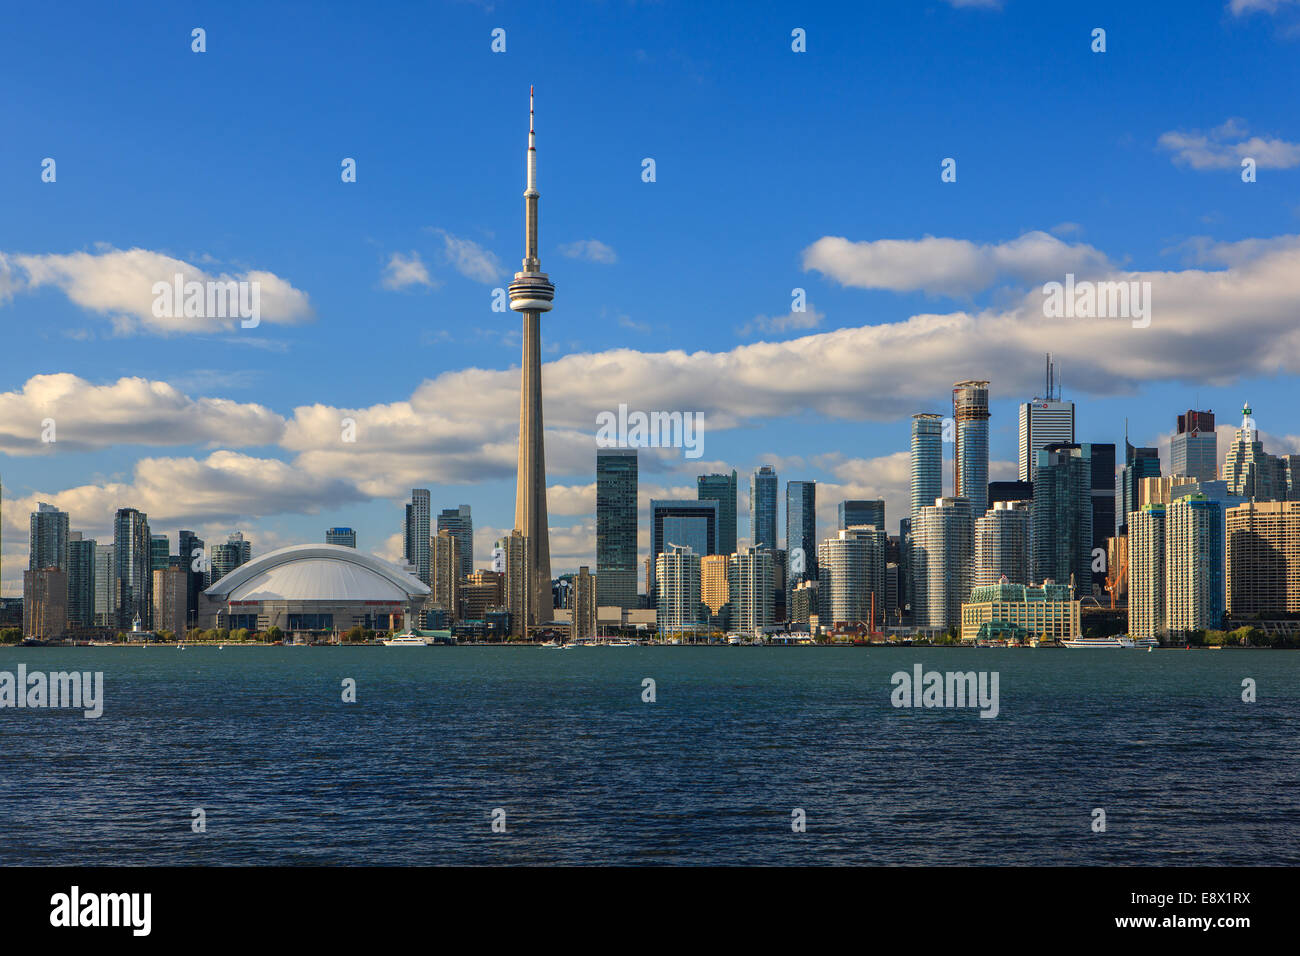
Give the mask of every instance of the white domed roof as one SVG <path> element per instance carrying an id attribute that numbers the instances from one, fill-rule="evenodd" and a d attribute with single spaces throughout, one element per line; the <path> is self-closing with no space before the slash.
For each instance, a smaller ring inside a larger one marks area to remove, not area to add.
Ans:
<path id="1" fill-rule="evenodd" d="M 269 553 L 240 566 L 213 584 L 206 592 L 209 596 L 228 601 L 369 601 L 404 602 L 428 594 L 430 589 L 414 576 L 390 563 L 345 546 L 313 544 L 287 547 Z"/>

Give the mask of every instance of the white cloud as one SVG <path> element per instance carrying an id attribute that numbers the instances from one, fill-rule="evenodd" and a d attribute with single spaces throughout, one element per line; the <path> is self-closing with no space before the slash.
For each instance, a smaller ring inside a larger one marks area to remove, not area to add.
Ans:
<path id="1" fill-rule="evenodd" d="M 586 239 L 558 246 L 559 252 L 566 257 L 604 264 L 614 264 L 617 260 L 616 252 L 610 247 L 597 239 Z"/>
<path id="2" fill-rule="evenodd" d="M 436 229 L 437 233 L 442 236 L 444 243 L 443 254 L 447 261 L 462 275 L 474 281 L 489 284 L 497 282 L 503 274 L 504 270 L 497 256 L 471 240 L 457 237 L 443 229 Z"/>
<path id="3" fill-rule="evenodd" d="M 0 392 L 0 452 L 21 456 L 96 449 L 119 445 L 262 445 L 278 443 L 284 430 L 284 419 L 263 406 L 217 398 L 191 398 L 170 383 L 125 376 L 112 384 L 96 385 L 69 373 L 32 376 L 19 391 Z M 43 441 L 45 419 L 54 419 L 53 445 Z"/>
<path id="4" fill-rule="evenodd" d="M 383 287 L 395 291 L 414 286 L 422 286 L 433 289 L 438 285 L 430 276 L 428 271 L 418 252 L 412 251 L 408 256 L 396 251 L 392 254 L 385 268 L 381 282 Z"/>
<path id="5" fill-rule="evenodd" d="M 40 255 L 14 254 L 0 257 L 0 305 L 16 291 L 34 291 L 46 286 L 56 287 L 78 306 L 109 318 L 119 334 L 143 330 L 158 333 L 210 333 L 238 327 L 238 319 L 201 318 L 154 315 L 154 284 L 161 282 L 171 284 L 178 273 L 185 282 L 255 282 L 260 290 L 260 322 L 290 324 L 310 319 L 314 315 L 306 294 L 275 274 L 262 270 L 215 274 L 165 254 L 137 248 L 122 251 L 105 246 L 98 251 Z M 25 275 L 16 279 L 15 265 Z"/>
<path id="6" fill-rule="evenodd" d="M 818 271 L 845 286 L 901 292 L 920 291 L 950 295 L 966 295 L 988 288 L 1003 278 L 1034 283 L 1070 272 L 1078 274 L 1097 273 L 1111 268 L 1104 254 L 1087 244 L 1068 244 L 1047 233 L 1035 230 L 1003 244 L 980 244 L 967 240 L 927 236 L 918 240 L 887 239 L 855 242 L 843 237 L 825 236 L 803 251 L 803 270 Z"/>
<path id="7" fill-rule="evenodd" d="M 1253 158 L 1260 169 L 1289 169 L 1300 165 L 1300 144 L 1276 138 L 1247 136 L 1248 130 L 1242 120 L 1233 118 L 1206 134 L 1196 131 L 1168 131 L 1158 138 L 1158 146 L 1172 153 L 1175 164 L 1188 166 L 1197 170 L 1239 168 L 1244 158 Z"/>
<path id="8" fill-rule="evenodd" d="M 1231 0 L 1227 7 L 1234 16 L 1242 16 L 1257 12 L 1270 13 L 1275 13 L 1284 6 L 1289 4 L 1293 5 L 1300 0 Z"/>
<path id="9" fill-rule="evenodd" d="M 791 312 L 783 316 L 773 317 L 758 315 L 736 330 L 739 336 L 747 337 L 756 333 L 772 335 L 794 330 L 802 331 L 818 327 L 822 324 L 825 314 L 810 306 L 805 312 Z"/>

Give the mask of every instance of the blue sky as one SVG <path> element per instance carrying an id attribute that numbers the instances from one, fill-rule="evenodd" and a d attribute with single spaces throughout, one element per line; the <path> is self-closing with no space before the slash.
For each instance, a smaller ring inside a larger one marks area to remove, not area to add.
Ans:
<path id="1" fill-rule="evenodd" d="M 115 506 L 149 510 L 156 533 L 192 526 L 211 541 L 242 528 L 257 550 L 321 537 L 330 524 L 356 526 L 361 547 L 392 558 L 409 488 L 431 487 L 436 508 L 473 505 L 480 557 L 513 516 L 519 317 L 491 311 L 492 294 L 520 266 L 528 85 L 536 83 L 542 259 L 558 290 L 543 327 L 554 565 L 560 571 L 594 560 L 593 414 L 619 406 L 704 412 L 708 470 L 776 463 L 782 479 L 817 479 L 824 527 L 842 497 L 885 495 L 891 528 L 903 505 L 910 412 L 948 410 L 953 380 L 991 380 L 994 476 L 1015 460 L 1015 405 L 1036 393 L 1046 350 L 1056 354 L 1083 440 L 1122 442 L 1125 417 L 1135 443 L 1158 443 L 1186 407 L 1213 408 L 1230 425 L 1248 399 L 1271 452 L 1300 450 L 1292 417 L 1300 310 L 1300 4 L 1278 0 L 1082 4 L 917 2 L 714 6 L 688 3 L 148 4 L 14 8 L 0 42 L 4 133 L 0 154 L 0 471 L 4 484 L 3 593 L 20 593 L 28 513 L 38 499 L 69 509 L 73 526 L 105 540 Z M 210 320 L 151 323 L 148 288 L 177 262 L 196 276 L 266 274 L 279 290 L 255 330 Z M 1042 317 L 1039 287 L 1067 273 L 1153 281 L 1152 324 Z M 692 490 L 702 463 L 643 453 L 642 499 Z M 341 418 L 359 421 L 358 442 L 339 443 Z M 1239 161 L 1256 158 L 1257 182 L 1242 183 Z M 792 288 L 806 289 L 808 312 L 791 313 Z M 357 182 L 340 182 L 342 158 L 357 160 Z M 940 182 L 943 158 L 957 159 L 957 182 Z M 206 53 L 191 51 L 191 28 L 206 30 Z M 56 419 L 58 441 L 40 442 L 44 418 Z M 1106 52 L 1091 52 L 1093 28 L 1106 29 Z M 793 29 L 806 30 L 806 53 L 791 51 Z M 41 181 L 43 158 L 56 160 L 56 182 Z M 491 52 L 493 29 L 505 29 L 506 52 Z M 642 181 L 644 158 L 655 159 L 656 182 Z"/>

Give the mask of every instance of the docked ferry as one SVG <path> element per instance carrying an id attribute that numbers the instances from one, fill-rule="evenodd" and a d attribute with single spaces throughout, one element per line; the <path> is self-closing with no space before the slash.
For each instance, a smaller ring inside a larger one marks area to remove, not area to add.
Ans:
<path id="1" fill-rule="evenodd" d="M 1064 639 L 1059 643 L 1068 648 L 1133 648 L 1137 646 L 1136 642 L 1125 634 L 1116 636 L 1096 637 L 1083 637 L 1072 639 Z"/>

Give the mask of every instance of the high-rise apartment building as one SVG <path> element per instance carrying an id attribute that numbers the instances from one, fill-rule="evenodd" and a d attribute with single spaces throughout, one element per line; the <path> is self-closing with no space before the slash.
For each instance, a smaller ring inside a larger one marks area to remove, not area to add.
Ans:
<path id="1" fill-rule="evenodd" d="M 1217 441 L 1214 411 L 1201 411 L 1189 410 L 1177 416 L 1177 429 L 1171 439 L 1170 462 L 1170 474 L 1190 477 L 1199 481 L 1211 481 L 1217 479 Z"/>
<path id="2" fill-rule="evenodd" d="M 658 585 L 656 622 L 659 633 L 670 634 L 698 627 L 702 622 L 700 555 L 693 553 L 689 547 L 670 544 L 667 549 L 656 556 L 656 580 Z"/>
<path id="3" fill-rule="evenodd" d="M 251 560 L 251 542 L 245 540 L 241 532 L 235 532 L 229 535 L 226 543 L 213 545 L 211 549 L 209 585 L 216 582 L 236 568 Z"/>
<path id="4" fill-rule="evenodd" d="M 404 549 L 404 555 L 408 564 L 412 566 L 418 579 L 427 585 L 431 583 L 430 537 L 431 525 L 431 501 L 430 492 L 426 489 L 413 489 L 411 500 L 406 506 Z"/>
<path id="5" fill-rule="evenodd" d="M 1166 552 L 1166 505 L 1155 503 L 1129 515 L 1128 545 L 1129 553 L 1128 612 L 1129 634 L 1135 638 L 1147 638 L 1159 636 L 1166 628 L 1165 596 L 1166 592 L 1165 556 Z"/>
<path id="6" fill-rule="evenodd" d="M 1135 447 L 1128 442 L 1126 428 L 1125 447 L 1125 464 L 1121 467 L 1116 492 L 1116 510 L 1117 534 L 1127 534 L 1128 516 L 1141 507 L 1138 490 L 1142 479 L 1160 477 L 1161 473 L 1158 447 Z"/>
<path id="7" fill-rule="evenodd" d="M 913 619 L 918 627 L 933 629 L 957 628 L 961 623 L 960 607 L 970 593 L 973 547 L 973 525 L 969 501 L 959 497 L 942 497 L 930 506 L 921 508 L 912 521 L 911 573 L 913 578 Z"/>
<path id="8" fill-rule="evenodd" d="M 987 495 L 989 460 L 989 404 L 988 381 L 969 380 L 956 383 L 953 388 L 953 404 L 955 425 L 954 496 L 966 498 L 970 504 L 972 519 L 982 517 L 987 508 Z"/>
<path id="9" fill-rule="evenodd" d="M 50 565 L 50 567 L 25 571 L 23 575 L 23 636 L 40 640 L 54 640 L 63 638 L 67 632 L 67 620 L 68 576 L 65 570 Z M 20 691 L 26 694 L 26 687 Z"/>
<path id="10" fill-rule="evenodd" d="M 1300 613 L 1300 501 L 1252 502 L 1228 508 L 1225 514 L 1226 536 L 1226 610 L 1235 618 L 1258 615 L 1267 617 Z"/>
<path id="11" fill-rule="evenodd" d="M 178 533 L 178 555 L 188 575 L 187 584 L 187 609 L 186 614 L 187 628 L 197 626 L 198 600 L 208 576 L 207 563 L 204 556 L 206 542 L 191 531 L 182 529 Z"/>
<path id="12" fill-rule="evenodd" d="M 164 534 L 150 534 L 150 571 L 168 567 L 170 563 L 170 547 L 168 537 Z"/>
<path id="13" fill-rule="evenodd" d="M 775 613 L 773 556 L 771 551 L 750 547 L 741 550 L 729 557 L 728 570 L 728 584 L 732 609 L 732 628 L 746 634 L 757 634 L 773 625 Z"/>
<path id="14" fill-rule="evenodd" d="M 1009 584 L 1030 584 L 1030 516 L 1030 501 L 999 501 L 981 518 L 974 523 L 974 551 L 973 588 L 999 584 L 1004 577 Z"/>
<path id="15" fill-rule="evenodd" d="M 878 629 L 885 621 L 887 581 L 886 567 L 887 534 L 882 528 L 855 526 L 837 532 L 837 536 L 820 542 L 818 553 L 818 588 L 821 623 L 826 624 L 874 623 Z"/>
<path id="16" fill-rule="evenodd" d="M 147 515 L 133 508 L 117 509 L 114 521 L 114 543 L 113 570 L 115 578 L 114 602 L 117 615 L 118 629 L 129 630 L 137 620 L 146 627 L 151 618 L 152 567 L 151 538 Z"/>
<path id="17" fill-rule="evenodd" d="M 532 577 L 528 564 L 529 550 L 525 536 L 517 528 L 508 535 L 497 540 L 496 547 L 503 551 L 504 578 L 503 582 L 504 606 L 509 610 L 511 619 L 510 634 L 516 638 L 526 637 L 529 622 L 536 619 L 530 607 L 533 596 L 531 585 Z"/>
<path id="18" fill-rule="evenodd" d="M 454 509 L 444 509 L 437 515 L 436 534 L 446 530 L 456 538 L 459 559 L 458 579 L 468 576 L 474 569 L 473 523 L 471 505 L 462 504 Z"/>
<path id="19" fill-rule="evenodd" d="M 942 467 L 943 463 L 942 439 L 943 421 L 940 415 L 932 413 L 923 413 L 912 416 L 910 464 L 910 517 L 913 521 L 921 507 L 932 506 L 943 493 Z"/>
<path id="20" fill-rule="evenodd" d="M 864 500 L 846 500 L 839 503 L 838 510 L 838 531 L 857 526 L 872 526 L 882 531 L 886 530 L 885 519 L 885 503 L 883 499 L 868 499 Z"/>
<path id="21" fill-rule="evenodd" d="M 68 625 L 72 628 L 91 627 L 95 622 L 95 599 L 96 541 L 84 538 L 81 532 L 69 532 L 68 589 Z"/>
<path id="22" fill-rule="evenodd" d="M 101 627 L 112 627 L 116 625 L 117 617 L 114 597 L 116 590 L 113 563 L 114 546 L 110 544 L 96 545 L 95 564 L 95 588 L 94 625 Z"/>
<path id="23" fill-rule="evenodd" d="M 788 481 L 786 499 L 786 570 L 784 589 L 787 605 L 790 593 L 796 585 L 805 580 L 818 580 L 816 522 L 816 483 L 811 481 Z"/>
<path id="24" fill-rule="evenodd" d="M 701 556 L 701 601 L 708 610 L 711 624 L 725 628 L 730 624 L 730 594 L 728 584 L 728 567 L 730 555 L 717 554 Z"/>
<path id="25" fill-rule="evenodd" d="M 1092 596 L 1093 505 L 1091 491 L 1092 470 L 1089 445 L 1054 445 L 1040 451 L 1034 484 L 1034 496 L 1031 509 L 1032 578 L 1039 583 L 1049 579 L 1059 584 L 1072 585 L 1076 597 Z"/>
<path id="26" fill-rule="evenodd" d="M 752 474 L 750 485 L 750 546 L 757 548 L 776 549 L 780 543 L 777 537 L 778 476 L 771 466 L 763 465 Z"/>
<path id="27" fill-rule="evenodd" d="M 1088 443 L 1083 446 L 1087 449 L 1091 467 L 1092 547 L 1094 554 L 1099 550 L 1104 554 L 1109 537 L 1114 536 L 1117 525 L 1116 512 L 1116 446 L 1112 443 Z"/>
<path id="28" fill-rule="evenodd" d="M 169 632 L 177 638 L 183 638 L 188 630 L 187 611 L 187 589 L 189 576 L 186 567 L 169 566 L 152 570 L 153 630 L 160 632 Z"/>
<path id="29" fill-rule="evenodd" d="M 459 550 L 460 540 L 451 530 L 443 529 L 432 539 L 430 601 L 441 606 L 447 613 L 449 620 L 454 621 L 458 619 L 459 610 L 458 603 L 462 564 Z"/>
<path id="30" fill-rule="evenodd" d="M 1225 518 L 1222 503 L 1197 495 L 1175 499 L 1166 509 L 1165 572 L 1165 604 L 1166 626 L 1170 632 L 1179 633 L 1217 628 L 1221 625 L 1225 606 L 1224 540 Z"/>
<path id="31" fill-rule="evenodd" d="M 637 570 L 638 504 L 638 458 L 636 449 L 600 448 L 596 454 L 596 575 L 599 605 L 632 609 L 638 607 Z"/>
<path id="32" fill-rule="evenodd" d="M 57 568 L 65 573 L 68 569 L 69 547 L 69 515 L 52 505 L 41 502 L 30 517 L 29 558 L 29 569 Z"/>
<path id="33" fill-rule="evenodd" d="M 737 544 L 737 474 L 734 469 L 730 474 L 714 474 L 697 476 L 697 500 L 713 500 L 719 503 L 718 519 L 719 523 L 717 549 L 719 554 L 729 555 L 735 552 Z"/>
<path id="34" fill-rule="evenodd" d="M 574 579 L 571 601 L 572 626 L 571 638 L 591 638 L 596 636 L 598 611 L 597 601 L 598 585 L 597 577 L 591 575 L 589 566 L 580 566 L 577 574 Z"/>
<path id="35" fill-rule="evenodd" d="M 658 555 L 666 551 L 670 545 L 687 547 L 698 556 L 717 553 L 718 502 L 683 499 L 652 499 L 650 503 L 651 525 L 651 552 L 652 568 L 656 567 Z M 651 606 L 658 606 L 657 582 L 651 581 Z"/>

